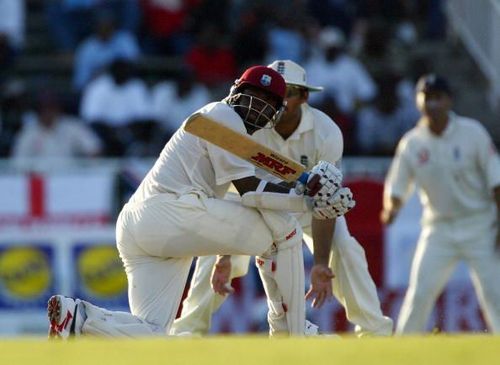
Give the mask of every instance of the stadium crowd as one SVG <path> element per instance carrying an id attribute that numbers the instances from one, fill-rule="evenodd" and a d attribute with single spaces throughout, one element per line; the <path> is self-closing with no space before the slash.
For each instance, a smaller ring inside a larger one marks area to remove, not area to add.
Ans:
<path id="1" fill-rule="evenodd" d="M 0 0 L 0 158 L 91 156 L 116 157 L 129 156 L 146 157 L 155 156 L 189 113 L 212 100 L 219 99 L 242 70 L 251 65 L 269 63 L 275 59 L 289 59 L 304 65 L 311 84 L 324 86 L 325 92 L 311 95 L 310 102 L 334 119 L 344 133 L 346 155 L 392 155 L 401 136 L 415 124 L 418 114 L 413 102 L 415 80 L 429 69 L 429 60 L 419 58 L 412 50 L 423 40 L 443 38 L 446 30 L 441 0 L 297 0 L 293 1 L 195 0 Z M 41 7 L 51 41 L 47 52 L 70 58 L 74 73 L 65 88 L 51 86 L 50 75 L 44 75 L 42 84 L 17 74 L 17 64 L 25 53 L 27 21 L 33 6 Z M 154 79 L 146 79 L 137 65 L 153 56 L 175 65 Z"/>

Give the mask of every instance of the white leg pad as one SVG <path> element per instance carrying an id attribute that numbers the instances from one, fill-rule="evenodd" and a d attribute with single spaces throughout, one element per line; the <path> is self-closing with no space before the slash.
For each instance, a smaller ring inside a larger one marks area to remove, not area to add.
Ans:
<path id="1" fill-rule="evenodd" d="M 293 237 L 282 244 L 273 245 L 275 249 L 266 254 L 256 258 L 256 263 L 268 300 L 268 320 L 270 328 L 270 336 L 280 333 L 300 336 L 304 336 L 305 319 L 304 278 L 304 273 L 302 249 L 301 244 L 301 234 Z"/>
<path id="2" fill-rule="evenodd" d="M 85 311 L 87 318 L 84 323 L 82 329 L 82 334 L 103 337 L 123 337 L 136 338 L 150 336 L 166 336 L 165 329 L 142 320 L 128 312 L 110 311 L 96 306 L 86 301 L 81 301 L 84 305 Z"/>

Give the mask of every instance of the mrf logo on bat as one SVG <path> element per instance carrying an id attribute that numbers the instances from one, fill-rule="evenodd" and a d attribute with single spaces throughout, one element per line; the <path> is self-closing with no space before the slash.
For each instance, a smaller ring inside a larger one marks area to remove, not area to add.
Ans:
<path id="1" fill-rule="evenodd" d="M 286 161 L 283 161 L 280 157 L 275 155 L 271 153 L 271 155 L 267 155 L 261 152 L 258 152 L 257 155 L 251 157 L 252 160 L 261 165 L 272 169 L 283 176 L 287 176 L 289 174 L 294 174 L 298 171 L 286 165 Z"/>

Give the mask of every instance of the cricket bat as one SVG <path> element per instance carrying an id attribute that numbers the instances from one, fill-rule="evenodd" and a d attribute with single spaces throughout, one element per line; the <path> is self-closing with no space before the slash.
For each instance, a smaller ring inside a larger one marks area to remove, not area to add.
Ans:
<path id="1" fill-rule="evenodd" d="M 200 113 L 194 113 L 185 123 L 184 129 L 188 132 L 213 144 L 243 159 L 281 179 L 288 182 L 292 182 L 298 180 L 307 185 L 308 174 L 305 171 L 305 167 L 300 163 L 281 154 L 255 141 L 248 136 L 240 133 Z"/>

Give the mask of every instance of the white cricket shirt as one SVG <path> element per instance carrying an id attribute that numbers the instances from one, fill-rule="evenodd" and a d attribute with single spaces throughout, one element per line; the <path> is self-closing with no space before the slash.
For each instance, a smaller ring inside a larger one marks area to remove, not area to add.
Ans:
<path id="1" fill-rule="evenodd" d="M 441 136 L 434 135 L 422 121 L 405 135 L 400 141 L 386 181 L 385 193 L 389 196 L 395 196 L 404 200 L 410 191 L 413 184 L 417 185 L 423 209 L 423 223 L 430 222 L 441 219 L 450 219 L 467 216 L 474 213 L 486 212 L 495 208 L 492 192 L 493 187 L 500 185 L 500 158 L 488 133 L 478 121 L 450 113 L 450 119 L 447 127 Z"/>
<path id="2" fill-rule="evenodd" d="M 222 198 L 227 191 L 231 181 L 242 178 L 255 175 L 255 169 L 253 165 L 195 136 L 185 132 L 184 128 L 179 128 L 166 145 L 154 165 L 131 198 L 130 202 L 140 202 L 152 196 L 163 193 L 170 193 L 181 195 L 193 192 L 200 192 L 210 197 Z M 215 102 L 207 105 L 197 111 L 243 134 L 247 133 L 242 120 L 236 112 L 228 105 L 222 102 Z"/>

